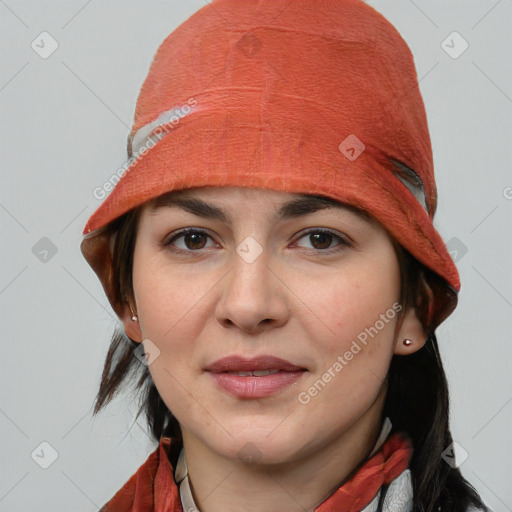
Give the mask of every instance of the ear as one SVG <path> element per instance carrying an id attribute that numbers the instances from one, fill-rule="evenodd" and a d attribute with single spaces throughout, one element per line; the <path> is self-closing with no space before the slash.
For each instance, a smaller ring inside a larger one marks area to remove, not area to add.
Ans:
<path id="1" fill-rule="evenodd" d="M 106 295 L 113 309 L 123 324 L 125 332 L 131 339 L 137 342 L 141 342 L 143 338 L 138 320 L 136 321 L 132 320 L 133 315 L 130 309 L 130 304 L 120 296 L 114 281 L 111 252 L 112 248 L 112 240 L 110 234 L 106 231 L 101 231 L 95 235 L 84 238 L 81 244 L 81 250 L 83 255 L 98 277 L 102 285 Z M 131 307 L 136 315 L 136 308 L 132 305 Z"/>
<path id="2" fill-rule="evenodd" d="M 140 343 L 143 338 L 139 322 L 137 315 L 136 308 L 128 302 L 125 302 L 118 308 L 117 313 L 123 325 L 126 335 L 134 341 Z M 134 314 L 136 319 L 134 321 Z"/>
<path id="3" fill-rule="evenodd" d="M 400 355 L 407 355 L 415 352 L 424 346 L 428 338 L 428 336 L 418 316 L 416 308 L 410 307 L 404 314 L 403 320 L 397 335 L 397 339 L 394 351 L 395 354 Z M 404 340 L 410 340 L 411 343 L 404 343 Z"/>

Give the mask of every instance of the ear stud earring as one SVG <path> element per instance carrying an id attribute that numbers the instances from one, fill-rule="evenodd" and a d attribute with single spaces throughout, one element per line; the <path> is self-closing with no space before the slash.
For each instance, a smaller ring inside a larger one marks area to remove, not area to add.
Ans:
<path id="1" fill-rule="evenodd" d="M 404 339 L 402 343 L 403 343 L 404 346 L 409 346 L 413 344 L 413 340 L 409 339 Z"/>
<path id="2" fill-rule="evenodd" d="M 132 314 L 131 320 L 135 322 L 139 321 L 138 320 L 137 314 L 136 316 L 132 308 L 131 304 L 129 304 L 130 310 Z"/>

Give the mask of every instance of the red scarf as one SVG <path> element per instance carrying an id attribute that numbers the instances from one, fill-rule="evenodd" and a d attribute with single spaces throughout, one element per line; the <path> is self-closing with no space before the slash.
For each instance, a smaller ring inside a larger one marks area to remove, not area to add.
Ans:
<path id="1" fill-rule="evenodd" d="M 101 510 L 101 512 L 183 512 L 177 485 L 174 479 L 174 470 L 169 459 L 170 451 L 181 447 L 176 443 L 171 444 L 171 438 L 165 437 L 160 440 L 159 446 L 129 480 Z M 412 450 L 409 442 L 399 434 L 395 434 L 387 440 L 379 451 L 373 456 L 345 483 L 316 508 L 313 512 L 359 512 L 370 503 L 383 484 L 388 484 L 402 473 L 408 466 Z"/>

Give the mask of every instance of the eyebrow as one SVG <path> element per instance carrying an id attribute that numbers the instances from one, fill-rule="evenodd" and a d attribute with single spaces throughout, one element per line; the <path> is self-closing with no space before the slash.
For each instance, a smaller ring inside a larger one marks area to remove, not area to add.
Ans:
<path id="1" fill-rule="evenodd" d="M 277 219 L 284 220 L 295 218 L 302 217 L 321 210 L 329 208 L 334 208 L 340 210 L 348 210 L 361 216 L 367 220 L 371 220 L 371 216 L 365 211 L 354 206 L 340 202 L 331 198 L 317 195 L 301 194 L 296 198 L 291 200 L 283 204 L 279 209 L 275 215 Z M 231 222 L 230 216 L 222 209 L 197 198 L 191 197 L 177 197 L 173 191 L 171 193 L 162 195 L 155 199 L 151 211 L 154 215 L 160 208 L 180 208 L 199 217 L 221 221 L 227 223 Z"/>

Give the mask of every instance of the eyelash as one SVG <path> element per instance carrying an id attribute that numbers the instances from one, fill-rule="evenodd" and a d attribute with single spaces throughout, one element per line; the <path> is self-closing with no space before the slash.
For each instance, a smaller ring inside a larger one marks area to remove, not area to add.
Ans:
<path id="1" fill-rule="evenodd" d="M 333 248 L 325 249 L 315 249 L 301 248 L 303 249 L 315 251 L 320 255 L 328 255 L 339 252 L 346 247 L 351 247 L 353 244 L 345 238 L 326 228 L 312 228 L 301 234 L 298 241 L 308 235 L 319 233 L 326 234 L 338 239 L 341 242 Z M 175 241 L 189 234 L 195 234 L 204 235 L 210 238 L 212 238 L 207 231 L 196 228 L 186 228 L 176 233 L 172 238 L 161 243 L 162 247 L 170 248 Z M 203 249 L 194 250 L 190 249 L 185 250 L 174 247 L 170 250 L 174 252 L 189 255 L 202 251 Z"/>

